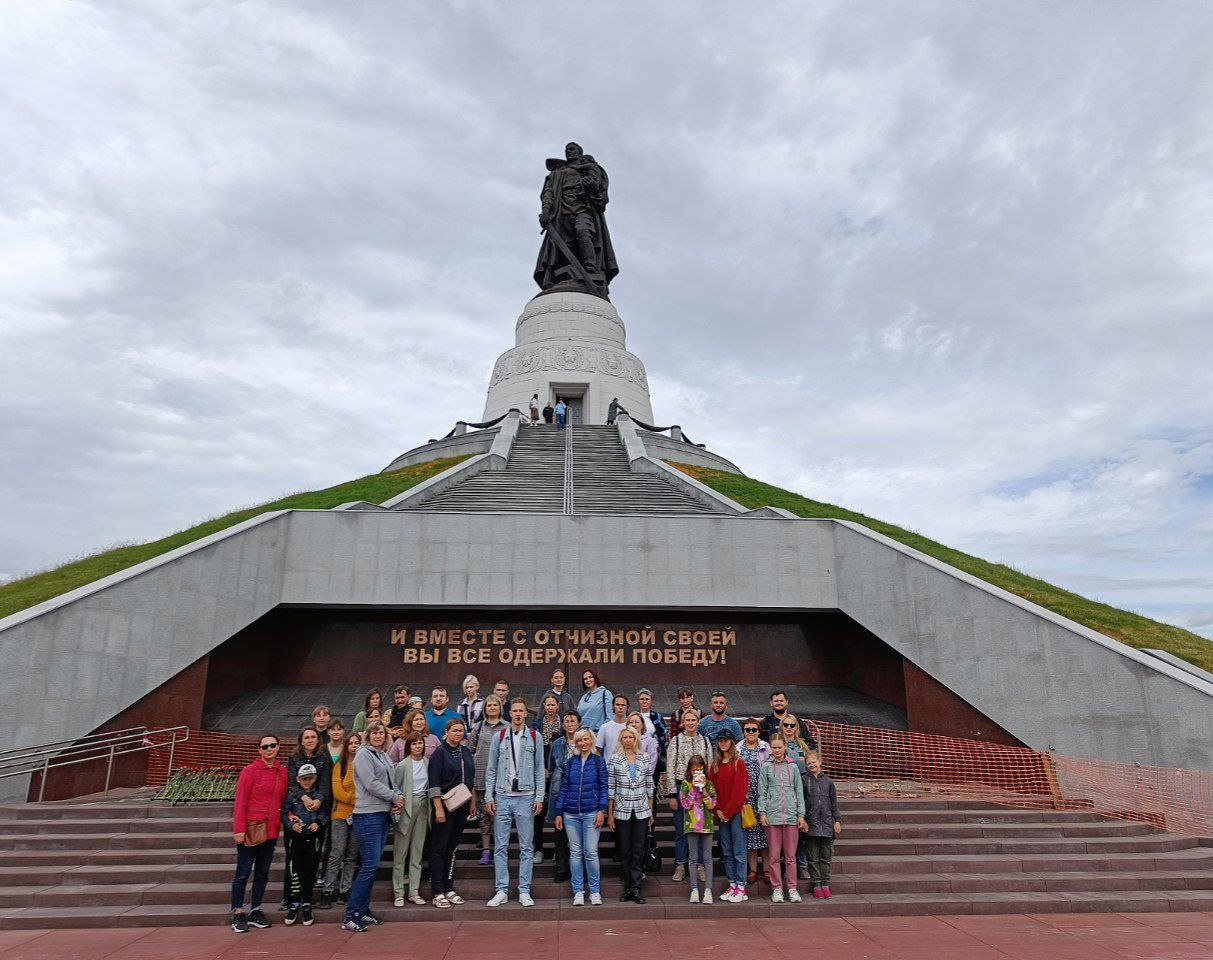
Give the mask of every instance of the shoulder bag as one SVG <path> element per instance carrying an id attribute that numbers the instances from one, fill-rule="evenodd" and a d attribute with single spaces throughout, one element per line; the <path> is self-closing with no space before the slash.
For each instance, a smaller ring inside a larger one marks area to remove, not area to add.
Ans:
<path id="1" fill-rule="evenodd" d="M 267 838 L 267 820 L 247 821 L 244 833 L 243 846 L 250 847 L 256 846 L 264 842 Z"/>
<path id="2" fill-rule="evenodd" d="M 457 759 L 460 769 L 460 783 L 451 788 L 442 795 L 444 807 L 449 811 L 458 810 L 467 804 L 472 798 L 471 792 L 466 785 L 464 773 L 464 760 L 462 752 L 464 748 L 460 747 L 460 751 L 457 755 Z"/>

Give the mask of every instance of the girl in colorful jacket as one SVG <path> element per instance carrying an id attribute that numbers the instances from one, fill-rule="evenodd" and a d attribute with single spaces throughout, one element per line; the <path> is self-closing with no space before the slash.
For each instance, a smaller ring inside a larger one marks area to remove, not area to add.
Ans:
<path id="1" fill-rule="evenodd" d="M 799 769 L 787 756 L 787 745 L 782 737 L 773 735 L 769 741 L 772 757 L 763 766 L 759 779 L 758 811 L 761 824 L 766 828 L 768 844 L 767 873 L 772 889 L 772 903 L 782 903 L 784 899 L 781 856 L 786 866 L 785 870 L 788 889 L 787 900 L 800 903 L 801 898 L 796 888 L 796 854 L 798 843 L 798 830 L 805 830 L 803 788 Z"/>
<path id="2" fill-rule="evenodd" d="M 698 872 L 694 867 L 699 863 L 703 871 L 704 881 L 703 903 L 712 903 L 714 811 L 716 807 L 716 790 L 707 774 L 706 765 L 702 757 L 696 755 L 691 757 L 686 766 L 685 778 L 681 781 L 679 789 L 679 804 L 684 813 L 683 830 L 688 842 L 688 868 L 691 884 L 690 903 L 701 903 L 697 882 Z"/>

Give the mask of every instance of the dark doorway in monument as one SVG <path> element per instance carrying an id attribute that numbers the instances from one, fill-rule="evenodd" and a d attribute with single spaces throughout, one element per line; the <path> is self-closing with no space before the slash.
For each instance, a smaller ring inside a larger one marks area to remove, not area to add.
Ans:
<path id="1" fill-rule="evenodd" d="M 587 385 L 563 384 L 553 384 L 552 388 L 557 400 L 564 400 L 568 408 L 568 424 L 573 425 L 579 425 L 585 422 L 584 417 L 587 389 Z"/>

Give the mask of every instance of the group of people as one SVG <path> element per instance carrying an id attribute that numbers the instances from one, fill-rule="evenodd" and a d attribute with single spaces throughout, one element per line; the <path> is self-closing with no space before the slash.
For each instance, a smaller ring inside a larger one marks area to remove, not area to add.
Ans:
<path id="1" fill-rule="evenodd" d="M 568 406 L 562 398 L 558 398 L 554 407 L 550 401 L 545 402 L 541 411 L 539 395 L 535 393 L 529 402 L 529 410 L 530 424 L 535 427 L 539 424 L 541 415 L 544 423 L 550 425 L 555 421 L 557 428 L 562 430 L 566 427 L 568 420 Z M 611 400 L 608 409 L 606 424 L 613 424 L 620 413 L 626 413 L 625 409 L 620 405 L 617 396 Z"/>
<path id="2" fill-rule="evenodd" d="M 769 715 L 738 720 L 729 715 L 727 696 L 716 691 L 702 714 L 689 687 L 678 690 L 678 705 L 667 717 L 654 709 L 651 690 L 639 689 L 635 702 L 606 688 L 595 670 L 584 670 L 580 694 L 568 690 L 564 671 L 556 668 L 535 712 L 500 679 L 485 697 L 475 675 L 463 679 L 463 699 L 453 707 L 446 687 L 432 688 L 428 707 L 403 684 L 394 689 L 390 707 L 378 689 L 369 692 L 349 731 L 327 706 L 317 706 L 284 765 L 277 735 L 260 737 L 259 756 L 242 770 L 237 785 L 233 829 L 237 852 L 230 923 L 236 932 L 271 926 L 262 906 L 278 838 L 283 835 L 286 855 L 283 896 L 286 924 L 312 924 L 314 911 L 345 902 L 344 928 L 359 932 L 384 921 L 369 906 L 375 877 L 389 838 L 392 842 L 394 906 L 428 904 L 421 892 L 423 865 L 429 869 L 430 905 L 448 910 L 465 902 L 455 889 L 455 852 L 468 822 L 477 823 L 482 848 L 479 863 L 494 867 L 495 891 L 487 906 L 496 908 L 510 901 L 510 836 L 518 838 L 517 901 L 530 907 L 534 863 L 542 862 L 544 828 L 551 827 L 556 880 L 571 883 L 573 905 L 602 904 L 599 846 L 603 829 L 611 831 L 624 889 L 618 900 L 643 904 L 645 876 L 660 864 L 652 831 L 659 808 L 669 806 L 675 838 L 674 881 L 689 880 L 691 903 L 713 903 L 714 834 L 718 834 L 728 886 L 718 897 L 727 902 L 748 901 L 763 855 L 773 903 L 801 902 L 797 879 L 809 881 L 813 897 L 828 899 L 833 842 L 842 829 L 835 786 L 823 772 L 818 737 L 790 711 L 784 690 L 771 693 Z M 251 876 L 251 909 L 243 910 Z"/>

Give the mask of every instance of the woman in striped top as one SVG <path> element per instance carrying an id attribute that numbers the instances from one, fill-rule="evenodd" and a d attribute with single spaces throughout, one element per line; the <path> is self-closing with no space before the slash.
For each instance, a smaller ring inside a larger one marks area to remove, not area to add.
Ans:
<path id="1" fill-rule="evenodd" d="M 653 769 L 649 754 L 641 747 L 639 734 L 629 725 L 620 731 L 615 754 L 608 761 L 608 825 L 615 833 L 620 850 L 624 889 L 619 902 L 644 903 L 643 888 L 643 859 L 648 830 L 652 822 Z"/>

